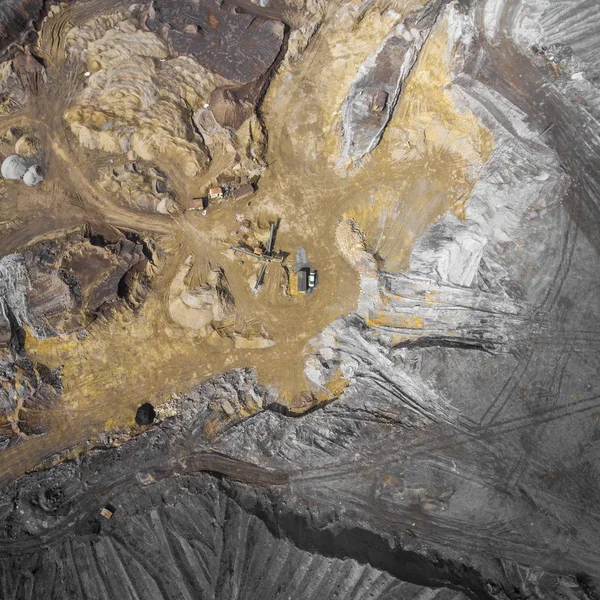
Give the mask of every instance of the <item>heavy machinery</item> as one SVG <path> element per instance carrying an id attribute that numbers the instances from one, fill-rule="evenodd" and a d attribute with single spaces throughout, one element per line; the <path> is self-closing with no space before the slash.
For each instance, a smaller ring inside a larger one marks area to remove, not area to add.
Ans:
<path id="1" fill-rule="evenodd" d="M 276 230 L 278 223 L 270 222 L 270 231 L 269 240 L 265 251 L 258 247 L 252 250 L 239 246 L 229 246 L 233 251 L 247 255 L 264 262 L 255 284 L 254 289 L 256 292 L 263 283 L 267 268 L 269 263 L 274 262 L 282 263 L 283 259 L 283 256 L 275 256 L 273 253 L 273 249 Z"/>

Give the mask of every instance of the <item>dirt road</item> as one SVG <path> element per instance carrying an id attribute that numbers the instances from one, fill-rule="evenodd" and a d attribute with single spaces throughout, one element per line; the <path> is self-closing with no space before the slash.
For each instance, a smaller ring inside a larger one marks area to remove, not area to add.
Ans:
<path id="1" fill-rule="evenodd" d="M 279 486 L 286 485 L 289 479 L 287 473 L 269 470 L 213 452 L 196 452 L 180 457 L 173 457 L 166 462 L 143 465 L 143 469 L 134 473 L 129 472 L 111 481 L 103 481 L 96 486 L 88 489 L 77 497 L 75 510 L 70 512 L 67 519 L 62 520 L 56 527 L 46 530 L 42 534 L 32 536 L 20 541 L 8 540 L 0 540 L 0 552 L 25 553 L 39 548 L 41 544 L 48 544 L 63 537 L 65 528 L 75 527 L 81 520 L 89 520 L 90 516 L 98 511 L 98 506 L 103 506 L 112 498 L 117 497 L 141 485 L 139 480 L 147 480 L 153 483 L 175 476 L 182 476 L 202 472 L 206 472 L 225 476 L 237 481 L 267 486 Z"/>

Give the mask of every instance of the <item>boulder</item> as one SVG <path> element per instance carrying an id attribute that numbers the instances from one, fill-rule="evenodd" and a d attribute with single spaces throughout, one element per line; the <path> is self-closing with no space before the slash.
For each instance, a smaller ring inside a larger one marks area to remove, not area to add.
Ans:
<path id="1" fill-rule="evenodd" d="M 151 424 L 156 418 L 156 412 L 152 404 L 148 403 L 143 403 L 137 410 L 135 419 L 137 426 L 142 426 Z"/>
<path id="2" fill-rule="evenodd" d="M 17 155 L 9 155 L 3 162 L 1 168 L 1 173 L 3 178 L 15 180 L 22 179 L 25 174 L 27 173 L 29 165 L 25 159 Z"/>
<path id="3" fill-rule="evenodd" d="M 23 177 L 23 181 L 26 185 L 31 186 L 35 186 L 42 182 L 44 179 L 43 171 L 39 165 L 32 165 L 26 172 Z"/>
<path id="4" fill-rule="evenodd" d="M 235 90 L 228 88 L 217 88 L 211 93 L 210 104 L 210 108 L 216 121 L 223 127 L 230 127 L 236 130 L 253 114 L 254 109 L 254 105 L 243 98 L 239 98 Z"/>

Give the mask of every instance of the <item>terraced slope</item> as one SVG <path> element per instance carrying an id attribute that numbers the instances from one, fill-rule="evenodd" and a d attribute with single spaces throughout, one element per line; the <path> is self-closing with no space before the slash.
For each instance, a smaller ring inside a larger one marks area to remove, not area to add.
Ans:
<path id="1" fill-rule="evenodd" d="M 243 493 L 246 500 L 261 501 L 246 485 L 234 490 L 214 476 L 200 473 L 183 473 L 203 468 L 227 471 L 235 477 L 248 477 L 257 469 L 205 453 L 204 468 L 192 458 L 179 461 L 180 476 L 174 476 L 165 463 L 142 475 L 134 475 L 141 455 L 149 456 L 148 446 L 160 447 L 165 439 L 157 430 L 122 448 L 91 453 L 79 463 L 67 463 L 48 471 L 28 476 L 11 488 L 14 493 L 11 504 L 3 503 L 2 512 L 5 526 L 0 544 L 0 594 L 3 599 L 27 599 L 52 598 L 152 600 L 179 599 L 287 599 L 318 600 L 323 598 L 389 600 L 398 598 L 465 599 L 462 593 L 445 589 L 430 589 L 400 580 L 365 563 L 320 554 L 317 548 L 301 550 L 280 532 L 242 508 L 232 496 Z M 116 509 L 110 521 L 98 515 L 107 496 Z M 110 480 L 119 471 L 119 480 Z"/>
<path id="2" fill-rule="evenodd" d="M 101 525 L 98 534 L 82 534 L 62 539 L 48 548 L 2 560 L 0 564 L 0 592 L 3 598 L 56 598 L 146 600 L 184 599 L 255 600 L 259 598 L 317 600 L 328 598 L 387 600 L 420 598 L 426 590 L 420 586 L 399 581 L 390 575 L 350 559 L 340 560 L 300 550 L 287 540 L 275 538 L 258 518 L 247 513 L 221 491 L 218 482 L 211 477 L 199 476 L 167 481 L 127 495 L 111 520 Z M 427 598 L 443 600 L 463 600 L 462 593 L 441 589 L 427 593 Z"/>
<path id="3" fill-rule="evenodd" d="M 526 9 L 525 14 L 532 11 L 536 18 L 536 23 L 540 36 L 547 45 L 558 44 L 569 47 L 573 52 L 587 67 L 593 76 L 598 76 L 600 72 L 600 16 L 597 3 L 593 0 L 586 0 L 574 2 L 569 0 L 549 1 L 535 3 L 530 1 L 524 3 Z"/>

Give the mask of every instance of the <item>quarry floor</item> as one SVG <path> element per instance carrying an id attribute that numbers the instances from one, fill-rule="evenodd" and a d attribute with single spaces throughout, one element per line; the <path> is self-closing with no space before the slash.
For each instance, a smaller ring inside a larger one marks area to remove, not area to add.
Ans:
<path id="1" fill-rule="evenodd" d="M 49 158 L 47 181 L 33 190 L 2 181 L 7 202 L 0 203 L 0 256 L 83 226 L 100 232 L 111 227 L 133 230 L 154 241 L 160 258 L 147 296 L 139 307 L 96 320 L 86 331 L 40 340 L 29 330 L 24 345 L 30 356 L 51 367 L 62 367 L 64 391 L 59 404 L 43 415 L 50 432 L 25 439 L 2 453 L 0 472 L 0 562 L 0 589 L 70 586 L 84 569 L 97 574 L 82 585 L 120 597 L 178 598 L 212 580 L 205 597 L 236 597 L 223 582 L 235 581 L 247 598 L 333 598 L 343 560 L 362 584 L 336 597 L 378 597 L 371 568 L 413 584 L 432 586 L 429 591 L 394 589 L 381 598 L 460 598 L 460 592 L 491 600 L 534 598 L 594 598 L 600 581 L 597 500 L 600 494 L 600 394 L 597 383 L 600 308 L 597 299 L 600 198 L 598 113 L 566 92 L 579 81 L 566 70 L 561 79 L 535 51 L 517 35 L 523 14 L 543 0 L 453 3 L 427 36 L 380 144 L 357 165 L 341 163 L 343 108 L 359 68 L 403 16 L 373 8 L 358 15 L 362 2 L 333 2 L 307 46 L 280 63 L 257 110 L 268 137 L 267 166 L 252 197 L 211 205 L 206 215 L 180 211 L 166 216 L 127 209 L 96 184 L 99 169 L 124 157 L 82 150 L 60 117 L 84 81 L 81 70 L 68 70 L 61 55 L 61 26 L 45 37 L 49 88 L 11 117 L 0 117 L 0 134 L 11 126 L 31 129 L 41 140 Z M 191 284 L 203 283 L 210 268 L 222 269 L 235 304 L 234 329 L 262 328 L 274 344 L 266 348 L 237 348 L 232 338 L 204 334 L 174 321 L 170 309 L 173 285 L 192 256 Z M 271 264 L 258 295 L 250 290 L 257 265 L 226 250 L 241 219 L 246 218 L 266 233 L 270 221 L 280 221 L 274 248 L 290 255 L 282 264 Z M 485 235 L 485 249 L 473 283 L 455 283 L 437 262 L 415 264 L 415 258 L 428 258 L 463 227 Z M 336 340 L 322 345 L 345 366 L 357 364 L 349 381 L 336 379 L 326 393 L 305 377 L 305 359 L 314 349 L 311 343 L 325 328 Z M 232 158 L 216 153 L 205 172 L 185 179 L 173 159 L 163 165 L 181 203 L 201 195 Z M 319 285 L 311 296 L 287 295 L 285 283 L 299 246 L 319 273 Z M 369 265 L 340 242 L 340 225 L 352 221 L 362 232 Z M 171 417 L 143 430 L 134 425 L 135 408 L 149 400 Z M 240 411 L 222 431 L 209 417 L 226 405 Z M 98 510 L 109 501 L 119 508 L 110 522 L 100 519 Z M 281 410 L 261 410 L 275 395 L 298 419 Z M 164 593 L 140 592 L 156 572 Z M 583 37 L 579 11 L 573 2 L 570 28 Z M 395 11 L 410 11 L 422 3 L 389 0 Z M 66 8 L 57 26 L 89 9 Z M 258 395 L 255 410 L 237 400 Z M 115 7 L 111 0 L 93 4 L 102 11 Z M 64 582 L 54 573 L 69 570 Z"/>
<path id="2" fill-rule="evenodd" d="M 0 240 L 2 255 L 85 224 L 90 227 L 116 226 L 150 235 L 166 254 L 166 265 L 156 277 L 150 297 L 136 314 L 122 313 L 112 321 L 94 323 L 86 335 L 70 335 L 40 341 L 28 335 L 27 350 L 31 356 L 54 368 L 63 365 L 64 402 L 47 416 L 52 432 L 41 438 L 27 440 L 4 455 L 2 474 L 9 479 L 38 463 L 41 458 L 106 430 L 133 426 L 136 406 L 151 399 L 156 404 L 190 388 L 213 375 L 238 366 L 255 367 L 261 383 L 275 386 L 284 402 L 299 413 L 315 404 L 306 393 L 312 391 L 302 371 L 306 344 L 339 316 L 347 315 L 358 307 L 359 275 L 336 244 L 336 228 L 345 214 L 354 217 L 364 229 L 369 243 L 379 252 L 388 271 L 406 268 L 412 243 L 433 221 L 467 195 L 472 183 L 462 157 L 425 147 L 425 155 L 403 163 L 393 158 L 394 132 L 406 127 L 415 112 L 420 120 L 426 117 L 407 100 L 400 105 L 391 127 L 391 141 L 384 140 L 359 170 L 338 165 L 340 92 L 373 46 L 367 39 L 374 23 L 367 21 L 357 34 L 360 44 L 342 46 L 335 32 L 336 23 L 326 21 L 294 66 L 275 75 L 260 110 L 269 139 L 268 166 L 253 197 L 239 201 L 229 200 L 210 208 L 207 215 L 181 212 L 177 215 L 145 214 L 116 204 L 95 182 L 95 168 L 117 157 L 81 152 L 61 121 L 64 99 L 82 84 L 81 75 L 66 68 L 60 50 L 60 31 L 53 38 L 57 46 L 48 50 L 50 90 L 15 115 L 0 119 L 0 128 L 26 127 L 41 138 L 49 157 L 48 176 L 43 186 L 33 191 L 7 181 L 11 203 L 2 207 L 0 219 L 10 229 Z M 260 322 L 274 343 L 270 348 L 237 350 L 227 338 L 207 340 L 173 322 L 168 313 L 169 286 L 178 269 L 191 254 L 200 279 L 208 265 L 222 267 L 235 300 L 236 329 Z M 270 221 L 280 219 L 275 248 L 290 254 L 290 271 L 296 248 L 303 246 L 320 278 L 313 295 L 291 297 L 284 292 L 285 275 L 280 264 L 271 264 L 259 294 L 251 290 L 249 261 L 229 260 L 224 253 L 239 214 L 267 228 Z M 418 68 L 444 76 L 444 31 L 439 31 L 426 48 Z M 215 164 L 194 180 L 173 176 L 172 182 L 181 199 L 203 195 Z M 414 106 L 420 106 L 428 88 L 415 75 Z M 389 24 L 376 22 L 382 32 Z"/>
<path id="3" fill-rule="evenodd" d="M 80 151 L 61 120 L 65 100 L 83 83 L 81 74 L 65 66 L 59 29 L 50 37 L 55 45 L 47 49 L 50 87 L 15 115 L 0 119 L 0 128 L 27 127 L 42 139 L 49 159 L 48 176 L 43 186 L 32 191 L 15 182 L 6 182 L 11 202 L 1 207 L 0 221 L 9 229 L 0 241 L 2 255 L 83 225 L 94 228 L 114 226 L 144 233 L 154 239 L 167 261 L 157 276 L 150 296 L 138 312 L 118 314 L 114 320 L 94 322 L 85 335 L 67 335 L 42 341 L 29 334 L 26 347 L 31 356 L 54 368 L 63 365 L 64 398 L 59 407 L 46 415 L 51 431 L 46 437 L 29 439 L 3 454 L 2 478 L 11 478 L 34 466 L 45 456 L 107 430 L 133 426 L 136 407 L 149 400 L 158 403 L 228 369 L 244 365 L 257 369 L 260 383 L 276 387 L 283 402 L 299 413 L 315 405 L 302 370 L 307 343 L 339 316 L 348 315 L 358 307 L 359 275 L 336 244 L 336 227 L 346 214 L 356 219 L 387 270 L 396 271 L 406 267 L 413 241 L 448 208 L 459 211 L 473 182 L 466 159 L 449 148 L 441 153 L 432 142 L 425 142 L 420 155 L 404 162 L 392 153 L 399 132 L 409 129 L 412 118 L 420 128 L 431 126 L 433 141 L 455 125 L 443 119 L 452 109 L 445 98 L 430 93 L 447 74 L 443 27 L 438 30 L 424 49 L 405 100 L 400 103 L 387 137 L 358 170 L 338 163 L 339 108 L 356 68 L 373 49 L 370 31 L 385 32 L 390 24 L 375 14 L 359 27 L 353 45 L 341 40 L 334 21 L 326 20 L 296 64 L 274 75 L 259 113 L 268 133 L 268 167 L 258 183 L 258 192 L 248 199 L 211 206 L 207 215 L 181 212 L 177 215 L 145 214 L 116 204 L 95 182 L 95 169 L 116 157 Z M 236 349 L 228 338 L 206 340 L 173 322 L 168 313 L 169 286 L 178 269 L 191 254 L 200 279 L 208 265 L 222 267 L 235 301 L 235 326 L 240 329 L 260 322 L 274 343 L 269 349 Z M 280 264 L 269 265 L 263 287 L 257 295 L 250 287 L 249 261 L 232 260 L 224 256 L 239 214 L 267 228 L 270 220 L 281 220 L 275 248 L 290 254 L 290 271 L 296 248 L 303 246 L 320 278 L 313 295 L 289 297 L 283 290 L 285 275 Z M 217 157 L 207 172 L 191 180 L 175 176 L 170 178 L 180 198 L 201 196 L 221 158 Z M 487 156 L 492 142 L 475 120 L 463 119 L 481 140 L 481 154 Z"/>

